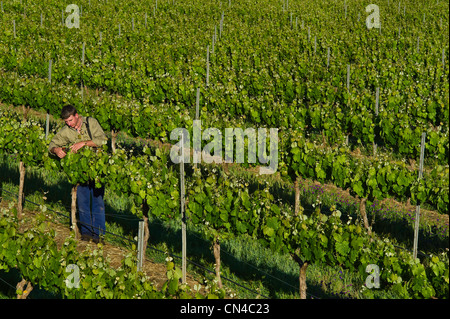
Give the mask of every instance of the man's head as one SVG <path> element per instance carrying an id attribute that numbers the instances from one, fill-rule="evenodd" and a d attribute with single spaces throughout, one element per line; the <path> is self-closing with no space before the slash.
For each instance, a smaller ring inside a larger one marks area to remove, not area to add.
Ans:
<path id="1" fill-rule="evenodd" d="M 73 105 L 66 105 L 62 108 L 61 113 L 61 117 L 69 127 L 77 128 L 75 127 L 78 126 L 80 119 L 76 109 Z"/>

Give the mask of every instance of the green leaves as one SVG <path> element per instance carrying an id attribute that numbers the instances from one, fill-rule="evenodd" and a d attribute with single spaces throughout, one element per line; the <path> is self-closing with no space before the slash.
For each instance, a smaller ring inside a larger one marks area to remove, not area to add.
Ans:
<path id="1" fill-rule="evenodd" d="M 108 258 L 104 258 L 103 246 L 99 244 L 94 248 L 78 253 L 76 243 L 72 237 L 67 238 L 59 250 L 54 239 L 54 234 L 39 224 L 35 227 L 31 226 L 24 234 L 16 231 L 18 225 L 11 211 L 2 208 L 0 215 L 0 269 L 8 271 L 15 268 L 19 270 L 22 278 L 36 286 L 59 295 L 64 298 L 75 299 L 93 298 L 91 299 L 150 298 L 154 299 L 163 298 L 206 298 L 211 295 L 220 298 L 225 298 L 224 292 L 212 286 L 204 296 L 191 291 L 190 287 L 178 284 L 181 274 L 181 269 L 175 266 L 171 260 L 167 264 L 167 280 L 161 291 L 158 291 L 145 274 L 136 270 L 136 258 L 132 252 L 123 257 L 120 268 L 111 268 Z M 75 280 L 79 280 L 79 286 L 67 285 L 67 280 L 73 284 Z M 68 265 L 74 266 L 71 271 L 66 270 Z M 74 277 L 74 271 L 78 273 Z"/>
<path id="2" fill-rule="evenodd" d="M 441 193 L 448 194 L 448 182 L 444 177 L 448 177 L 448 169 L 441 166 L 436 166 L 429 172 L 425 171 L 422 186 L 417 186 L 418 170 L 407 167 L 404 162 L 395 162 L 386 155 L 381 154 L 374 158 L 355 156 L 348 147 L 340 146 L 333 146 L 325 150 L 320 146 L 306 141 L 300 132 L 293 132 L 288 138 L 286 146 L 289 155 L 287 156 L 288 173 L 293 180 L 296 176 L 325 182 L 331 181 L 338 187 L 345 189 L 349 188 L 354 195 L 371 199 L 382 199 L 393 196 L 401 200 L 406 200 L 411 197 L 413 201 L 420 200 L 434 206 L 442 213 L 448 212 L 448 208 L 444 208 L 444 199 L 440 200 L 438 196 L 430 196 L 430 191 L 434 189 L 434 194 Z"/>
<path id="3" fill-rule="evenodd" d="M 18 160 L 24 162 L 24 166 L 38 166 L 42 165 L 44 160 L 48 157 L 47 150 L 48 145 L 45 140 L 45 134 L 40 124 L 34 121 L 22 121 L 17 114 L 7 111 L 0 111 L 0 153 L 16 154 Z"/>
<path id="4" fill-rule="evenodd" d="M 337 252 L 344 257 L 345 257 L 349 254 L 350 250 L 349 244 L 347 240 L 346 242 L 345 240 L 340 242 L 336 241 L 335 246 Z"/>
<path id="5" fill-rule="evenodd" d="M 347 134 L 364 144 L 371 144 L 377 137 L 385 147 L 406 158 L 418 158 L 418 141 L 422 132 L 427 131 L 426 155 L 443 165 L 448 163 L 448 87 L 445 68 L 437 67 L 434 46 L 442 48 L 441 36 L 428 48 L 426 63 L 417 63 L 423 52 L 405 55 L 413 33 L 406 33 L 394 44 L 398 50 L 382 50 L 388 43 L 380 38 L 376 55 L 356 53 L 361 47 L 371 48 L 373 39 L 361 33 L 358 41 L 332 41 L 330 66 L 323 64 L 325 43 L 321 39 L 339 39 L 339 30 L 323 29 L 318 34 L 319 45 L 312 55 L 312 44 L 301 29 L 280 21 L 279 10 L 259 4 L 258 11 L 269 19 L 262 25 L 251 15 L 241 20 L 242 11 L 256 12 L 256 4 L 242 2 L 230 11 L 226 38 L 237 38 L 235 42 L 218 42 L 215 53 L 210 55 L 214 89 L 201 92 L 202 118 L 207 126 L 212 123 L 225 127 L 230 123 L 244 127 L 253 124 L 283 128 L 287 135 L 281 142 L 289 146 L 280 150 L 282 175 L 293 179 L 297 176 L 332 183 L 361 197 L 382 199 L 391 196 L 402 200 L 411 197 L 412 203 L 427 203 L 448 214 L 448 167 L 432 166 L 421 181 L 417 181 L 417 171 L 384 156 L 369 160 L 358 156 L 348 147 L 333 147 L 326 149 L 306 137 L 315 130 L 321 131 L 330 144 L 341 144 L 341 135 Z M 48 109 L 56 117 L 62 104 L 72 103 L 83 113 L 96 117 L 105 130 L 123 131 L 130 135 L 167 141 L 168 132 L 175 127 L 191 127 L 196 88 L 205 78 L 205 42 L 199 40 L 211 30 L 211 6 L 186 6 L 181 2 L 175 11 L 169 10 L 155 20 L 149 19 L 149 32 L 143 29 L 129 30 L 124 25 L 122 37 L 104 38 L 100 44 L 94 22 L 74 34 L 64 28 L 56 33 L 45 28 L 45 42 L 37 41 L 26 21 L 17 39 L 11 39 L 11 32 L 7 27 L 1 39 L 0 60 L 0 98 L 2 102 Z M 265 193 L 241 187 L 242 181 L 234 180 L 227 186 L 227 176 L 205 172 L 199 184 L 190 180 L 188 212 L 192 222 L 204 224 L 209 234 L 233 235 L 247 232 L 278 250 L 300 250 L 303 257 L 331 262 L 339 258 L 341 264 L 365 259 L 359 252 L 369 246 L 355 228 L 343 225 L 335 218 L 322 215 L 311 220 L 291 216 L 286 206 L 281 208 Z M 10 114 L 0 117 L 0 152 L 14 155 L 28 166 L 44 165 L 48 169 L 63 169 L 73 184 L 95 178 L 97 185 L 107 185 L 112 191 L 127 194 L 134 200 L 133 211 L 138 214 L 145 201 L 154 216 L 165 220 L 179 212 L 178 177 L 156 153 L 143 156 L 86 152 L 71 154 L 61 161 L 48 158 L 41 130 Z M 91 21 L 105 17 L 126 18 L 127 11 L 116 12 L 113 7 L 97 4 L 96 10 L 89 12 Z M 344 84 L 346 63 L 352 63 L 352 88 L 347 92 Z M 81 68 L 78 42 L 82 38 L 87 41 L 85 66 Z M 380 114 L 374 115 L 375 86 L 381 87 Z M 53 85 L 46 80 L 48 58 L 54 59 Z M 340 20 L 340 16 L 328 10 L 318 10 L 319 16 Z M 29 263 L 35 268 L 46 261 L 38 258 Z M 82 103 L 79 88 L 81 83 L 87 86 Z M 419 281 L 411 286 L 418 290 L 424 285 Z M 145 6 L 137 6 L 135 10 L 145 12 Z M 117 34 L 117 25 L 108 27 Z M 400 275 L 389 280 L 396 283 Z M 250 26 L 253 32 L 242 32 Z M 398 59 L 405 63 L 391 63 Z M 395 269 L 393 258 L 388 258 Z"/>

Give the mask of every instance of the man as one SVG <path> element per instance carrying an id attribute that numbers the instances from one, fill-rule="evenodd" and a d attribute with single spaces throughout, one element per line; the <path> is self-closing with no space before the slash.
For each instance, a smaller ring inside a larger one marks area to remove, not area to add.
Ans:
<path id="1" fill-rule="evenodd" d="M 64 158 L 67 154 L 63 148 L 68 148 L 68 150 L 75 153 L 83 147 L 99 147 L 107 142 L 107 138 L 103 130 L 96 119 L 90 117 L 88 118 L 79 115 L 75 107 L 71 105 L 67 105 L 62 108 L 61 117 L 67 124 L 54 136 L 49 145 L 49 152 L 56 155 L 60 158 Z M 80 184 L 77 189 L 77 200 L 79 212 L 80 230 L 82 239 L 88 240 L 99 241 L 100 237 L 105 231 L 105 213 L 103 197 L 104 197 L 104 187 L 99 188 L 95 188 L 95 182 L 91 181 L 85 184 Z M 92 204 L 92 212 L 91 209 L 91 202 Z"/>

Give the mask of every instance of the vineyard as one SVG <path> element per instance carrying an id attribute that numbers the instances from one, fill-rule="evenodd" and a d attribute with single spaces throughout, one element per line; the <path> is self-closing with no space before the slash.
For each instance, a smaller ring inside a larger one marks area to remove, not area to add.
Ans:
<path id="1" fill-rule="evenodd" d="M 38 286 L 62 298 L 233 298 L 222 275 L 227 262 L 222 249 L 231 241 L 242 241 L 293 261 L 297 268 L 294 298 L 313 298 L 308 289 L 314 267 L 352 274 L 357 287 L 351 298 L 402 298 L 449 299 L 448 237 L 449 169 L 448 1 L 436 0 L 380 0 L 374 3 L 379 9 L 380 27 L 368 29 L 365 1 L 211 0 L 79 0 L 73 12 L 61 1 L 3 0 L 0 13 L 0 190 L 0 271 L 19 271 L 22 281 L 16 297 L 27 297 L 23 285 Z M 77 252 L 78 232 L 75 197 L 77 185 L 91 181 L 107 189 L 106 197 L 125 198 L 127 215 L 144 222 L 144 256 L 154 243 L 148 225 L 172 225 L 195 232 L 209 245 L 214 267 L 213 284 L 203 291 L 185 284 L 185 259 L 198 260 L 183 236 L 183 266 L 167 259 L 164 285 L 158 288 L 140 268 L 135 245 L 117 268 L 102 257 L 102 244 L 93 251 Z M 62 105 L 73 104 L 81 115 L 95 117 L 108 136 L 108 144 L 96 150 L 86 147 L 61 159 L 47 152 L 51 138 L 65 125 L 60 116 Z M 33 227 L 27 225 L 23 206 L 29 189 L 36 189 L 42 201 L 40 210 L 63 201 L 69 206 L 71 235 L 60 246 L 54 240 L 55 234 L 42 214 Z M 67 285 L 68 265 L 76 265 L 83 270 L 79 288 Z M 44 196 L 42 190 L 50 187 L 52 176 L 60 176 L 67 187 Z M 17 199 L 7 200 L 7 187 L 18 189 Z M 249 132 L 258 131 L 258 143 L 252 143 Z M 392 212 L 405 207 L 410 210 L 399 217 Z M 205 155 L 215 155 L 216 162 L 207 161 Z M 346 202 L 337 198 L 334 194 L 345 194 Z M 225 133 L 230 128 L 235 128 L 231 138 Z M 199 122 L 204 135 L 197 137 Z M 238 128 L 247 136 L 239 139 Z M 39 179 L 29 177 L 39 170 Z M 78 19 L 79 27 L 70 27 Z M 32 180 L 41 185 L 28 185 Z"/>

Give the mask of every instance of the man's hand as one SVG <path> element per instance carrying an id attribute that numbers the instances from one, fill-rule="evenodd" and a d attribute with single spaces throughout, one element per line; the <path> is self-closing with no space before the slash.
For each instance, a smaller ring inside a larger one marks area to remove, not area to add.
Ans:
<path id="1" fill-rule="evenodd" d="M 60 158 L 64 158 L 67 154 L 63 150 L 61 147 L 54 147 L 51 151 Z"/>
<path id="2" fill-rule="evenodd" d="M 78 142 L 72 145 L 70 148 L 73 153 L 77 153 L 78 150 L 87 145 L 87 142 L 83 141 L 82 142 Z"/>

